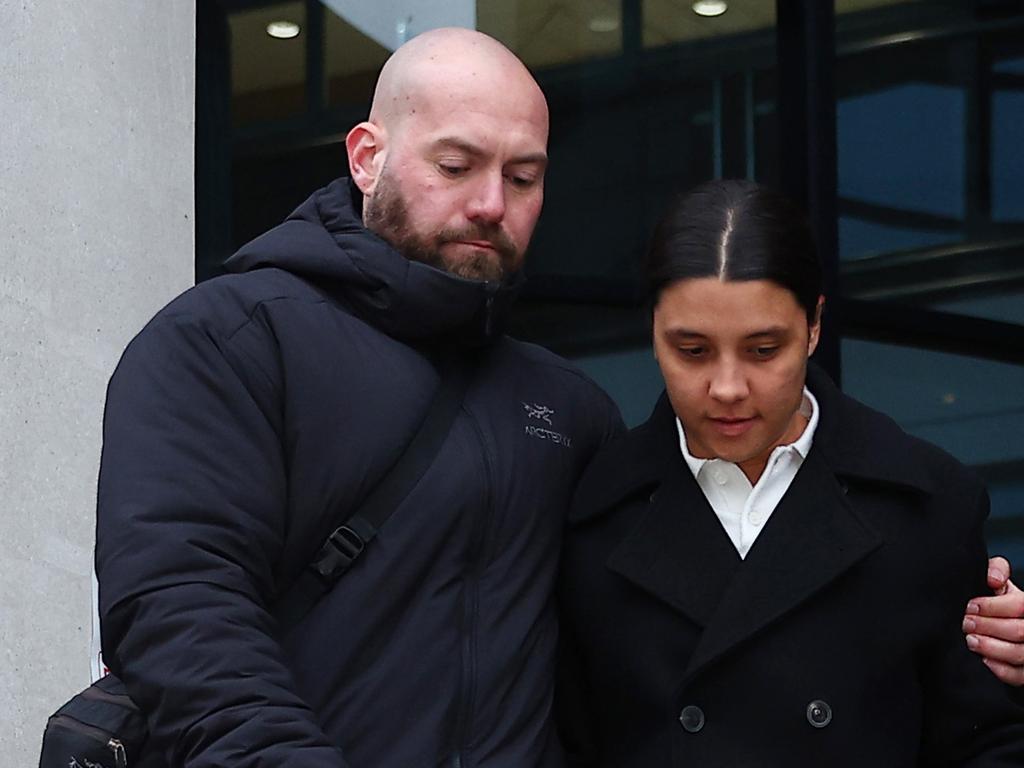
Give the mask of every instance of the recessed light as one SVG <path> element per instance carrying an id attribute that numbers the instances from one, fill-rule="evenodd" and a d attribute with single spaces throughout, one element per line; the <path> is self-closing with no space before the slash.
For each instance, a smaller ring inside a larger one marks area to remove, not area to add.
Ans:
<path id="1" fill-rule="evenodd" d="M 692 4 L 692 9 L 697 15 L 705 17 L 716 17 L 725 13 L 728 8 L 728 4 L 723 0 L 699 0 Z"/>
<path id="2" fill-rule="evenodd" d="M 606 33 L 616 31 L 619 27 L 619 20 L 612 16 L 599 16 L 591 19 L 588 25 L 590 30 L 597 33 Z"/>
<path id="3" fill-rule="evenodd" d="M 955 403 L 957 399 L 956 394 L 952 392 L 947 392 L 941 398 L 943 403 L 947 405 L 951 405 Z"/>
<path id="4" fill-rule="evenodd" d="M 281 20 L 269 23 L 266 28 L 267 35 L 277 39 L 291 39 L 297 37 L 300 32 L 300 26 L 293 22 Z"/>

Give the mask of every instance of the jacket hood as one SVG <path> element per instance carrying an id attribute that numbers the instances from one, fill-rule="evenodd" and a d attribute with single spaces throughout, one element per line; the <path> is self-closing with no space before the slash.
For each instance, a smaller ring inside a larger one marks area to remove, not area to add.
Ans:
<path id="1" fill-rule="evenodd" d="M 239 273 L 266 267 L 276 267 L 304 277 L 347 304 L 360 317 L 391 336 L 408 340 L 451 341 L 466 344 L 481 344 L 499 336 L 510 306 L 524 279 L 519 272 L 499 283 L 468 280 L 402 256 L 389 243 L 363 227 L 361 213 L 362 195 L 349 179 L 341 178 L 314 193 L 281 224 L 248 243 L 224 263 L 228 272 Z"/>

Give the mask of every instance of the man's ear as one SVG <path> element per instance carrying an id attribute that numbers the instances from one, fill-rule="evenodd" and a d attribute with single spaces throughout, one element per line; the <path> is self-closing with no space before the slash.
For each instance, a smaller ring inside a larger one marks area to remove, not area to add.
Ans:
<path id="1" fill-rule="evenodd" d="M 346 138 L 346 146 L 351 178 L 364 195 L 371 194 L 377 182 L 384 164 L 386 136 L 384 129 L 372 122 L 361 122 L 351 129 Z"/>

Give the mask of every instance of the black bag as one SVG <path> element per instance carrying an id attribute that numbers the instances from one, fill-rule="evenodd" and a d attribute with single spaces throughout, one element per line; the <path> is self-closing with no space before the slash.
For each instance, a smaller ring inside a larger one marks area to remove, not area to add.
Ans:
<path id="1" fill-rule="evenodd" d="M 49 718 L 44 735 L 40 765 L 64 768 L 125 768 L 129 765 L 134 765 L 147 735 L 145 719 L 126 691 L 121 681 L 111 675 L 102 678 L 67 702 Z"/>
<path id="2" fill-rule="evenodd" d="M 432 463 L 460 407 L 469 379 L 469 364 L 464 358 L 449 352 L 441 361 L 441 382 L 416 433 L 401 455 L 351 517 L 327 538 L 312 561 L 275 603 L 272 609 L 283 629 L 295 626 L 350 567 L 404 497 L 408 494 Z M 123 683 L 116 676 L 108 674 L 73 697 L 49 718 L 43 735 L 40 768 L 140 768 L 161 766 L 157 756 L 143 749 L 149 734 L 145 717 L 128 695 Z"/>

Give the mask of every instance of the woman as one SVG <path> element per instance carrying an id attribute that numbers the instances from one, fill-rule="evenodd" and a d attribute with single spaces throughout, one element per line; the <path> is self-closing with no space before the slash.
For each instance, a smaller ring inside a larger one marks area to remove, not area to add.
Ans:
<path id="1" fill-rule="evenodd" d="M 568 654 L 561 694 L 567 745 L 601 766 L 813 766 L 1024 765 L 1024 716 L 1011 703 L 1004 688 L 965 646 L 959 627 L 964 603 L 984 591 L 986 556 L 981 532 L 988 499 L 979 481 L 947 454 L 902 432 L 891 420 L 843 395 L 808 359 L 818 343 L 823 305 L 821 273 L 810 233 L 800 214 L 786 200 L 748 181 L 714 181 L 674 204 L 656 231 L 646 272 L 652 308 L 654 352 L 667 388 L 648 422 L 607 447 L 590 466 L 577 493 L 566 542 L 562 588 Z"/>

